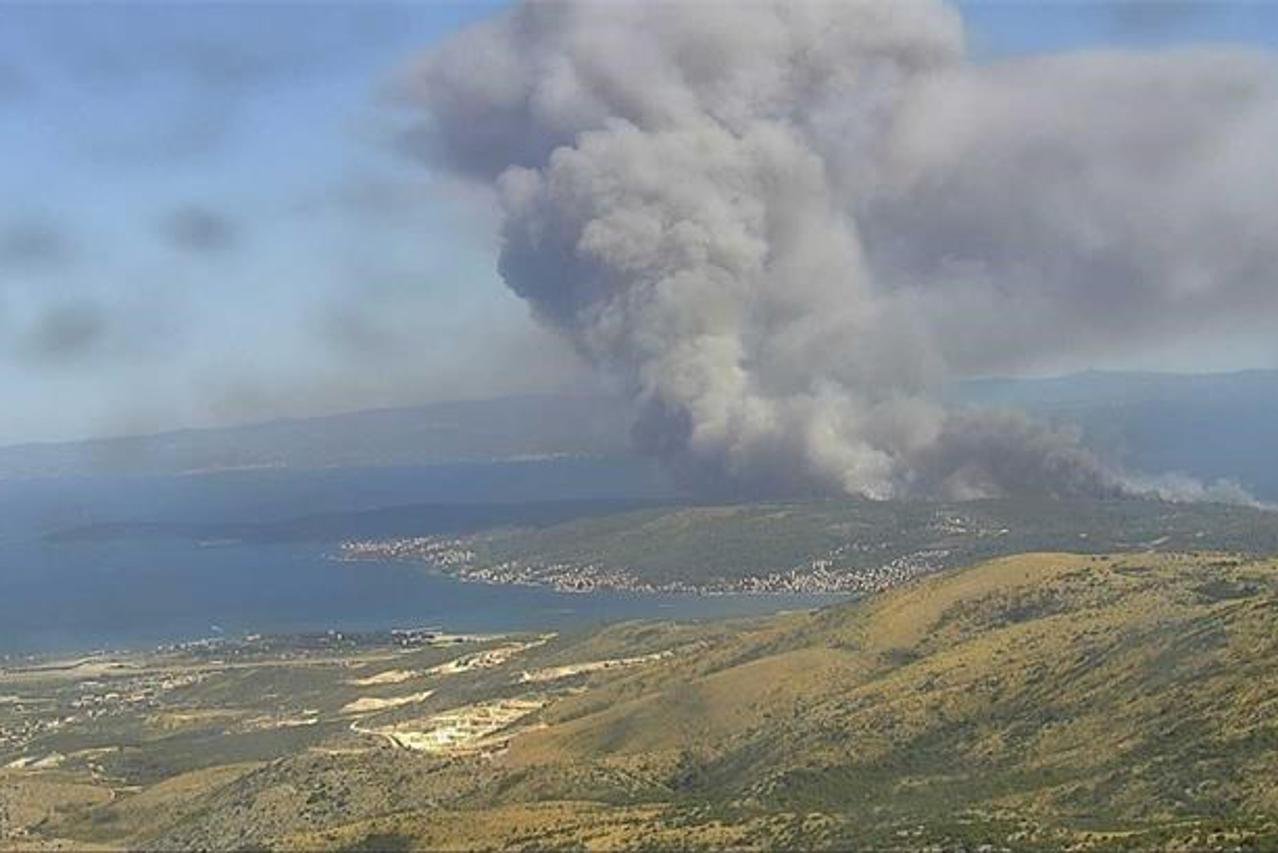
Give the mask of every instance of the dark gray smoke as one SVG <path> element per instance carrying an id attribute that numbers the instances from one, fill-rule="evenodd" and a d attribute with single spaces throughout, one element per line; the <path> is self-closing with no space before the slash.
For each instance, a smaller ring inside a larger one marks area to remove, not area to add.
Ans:
<path id="1" fill-rule="evenodd" d="M 621 382 L 636 402 L 638 442 L 700 478 L 773 490 L 825 490 L 870 495 L 1116 494 L 1140 488 L 1182 492 L 1184 484 L 1136 484 L 1080 448 L 1076 439 L 1011 415 L 950 411 L 933 402 L 935 387 L 958 376 L 1031 367 L 1067 353 L 1123 352 L 1175 335 L 1273 327 L 1278 300 L 1278 171 L 1271 150 L 1278 135 L 1278 64 L 1270 57 L 1231 50 L 1086 54 L 975 67 L 967 62 L 958 13 L 940 3 L 841 0 L 833 3 L 530 3 L 469 31 L 423 60 L 410 77 L 411 95 L 427 112 L 425 156 L 455 172 L 494 184 L 504 213 L 501 271 L 507 283 L 593 363 Z"/>

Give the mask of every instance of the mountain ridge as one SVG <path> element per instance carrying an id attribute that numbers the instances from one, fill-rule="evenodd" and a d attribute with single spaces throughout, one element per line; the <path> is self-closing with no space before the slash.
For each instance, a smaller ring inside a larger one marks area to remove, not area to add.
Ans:
<path id="1" fill-rule="evenodd" d="M 130 474 L 170 475 L 252 469 L 309 470 L 559 458 L 633 458 L 630 411 L 624 400 L 599 395 L 527 395 L 484 400 L 441 402 L 401 408 L 384 408 L 307 418 L 295 417 L 229 427 L 210 427 L 73 442 L 29 443 L 0 447 L 0 479 Z M 1278 434 L 1278 370 L 1252 370 L 1231 373 L 1189 374 L 1091 371 L 1043 379 L 975 379 L 957 383 L 945 395 L 952 404 L 1017 408 L 1057 425 L 1079 430 L 1085 444 L 1105 458 L 1143 474 L 1177 473 L 1207 481 L 1234 480 L 1261 499 L 1278 499 L 1278 465 L 1271 436 Z"/>

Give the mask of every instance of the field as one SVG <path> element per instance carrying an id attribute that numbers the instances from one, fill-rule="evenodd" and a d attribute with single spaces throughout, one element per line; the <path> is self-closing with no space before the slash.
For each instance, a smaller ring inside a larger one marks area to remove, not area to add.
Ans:
<path id="1" fill-rule="evenodd" d="M 1123 554 L 1026 553 L 944 573 L 849 605 L 736 622 L 627 624 L 563 636 L 263 638 L 247 643 L 8 669 L 0 674 L 0 844 L 16 847 L 287 849 L 420 849 L 516 846 L 601 848 L 706 845 L 887 848 L 992 844 L 996 849 L 1271 848 L 1278 833 L 1278 561 L 1235 554 L 1142 552 Z"/>

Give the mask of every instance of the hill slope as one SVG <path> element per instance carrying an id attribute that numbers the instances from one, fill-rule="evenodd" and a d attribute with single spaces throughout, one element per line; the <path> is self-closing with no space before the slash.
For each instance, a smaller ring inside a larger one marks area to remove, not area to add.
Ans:
<path id="1" fill-rule="evenodd" d="M 1073 551 L 1096 553 L 1138 550 L 1201 550 L 1278 553 L 1278 512 L 1245 507 L 1136 500 L 999 500 L 952 503 L 833 500 L 649 508 L 577 518 L 552 524 L 508 526 L 471 533 L 435 535 L 424 518 L 414 539 L 351 543 L 343 550 L 349 557 L 421 559 L 441 570 L 474 580 L 547 585 L 563 588 L 696 589 L 703 591 L 879 591 L 936 570 L 966 566 L 993 557 L 1032 551 Z"/>
<path id="2" fill-rule="evenodd" d="M 732 624 L 621 626 L 532 645 L 476 674 L 434 677 L 428 715 L 395 704 L 349 728 L 324 722 L 327 690 L 311 688 L 319 723 L 307 730 L 310 746 L 249 767 L 242 740 L 219 776 L 185 762 L 187 776 L 46 825 L 62 837 L 99 841 L 118 825 L 130 847 L 426 849 L 501 846 L 681 847 L 701 844 L 817 848 L 994 845 L 995 849 L 1272 848 L 1278 833 L 1278 561 L 1223 556 L 1139 553 L 1120 555 L 1021 554 L 935 577 L 849 606 Z M 441 753 L 391 740 L 359 748 L 359 730 L 406 733 L 439 724 L 441 708 L 520 709 L 486 748 Z M 387 697 L 427 682 L 397 685 L 406 664 L 402 658 L 355 671 Z M 170 805 L 149 817 L 130 804 L 147 795 Z M 200 695 L 223 695 L 212 675 Z M 259 693 L 272 685 L 265 673 L 251 680 Z M 206 735 L 198 743 L 211 755 L 220 741 Z"/>
<path id="3" fill-rule="evenodd" d="M 1194 825 L 1262 823 L 1278 814 L 1278 723 L 1278 572 L 1275 564 L 1146 555 L 1114 559 L 1032 554 L 1001 560 L 868 602 L 762 630 L 734 645 L 670 667 L 662 682 L 652 674 L 565 701 L 548 717 L 553 726 L 515 741 L 508 762 L 514 767 L 536 769 L 665 763 L 673 802 L 695 802 L 709 814 L 747 823 L 771 815 L 815 815 L 831 824 L 800 841 L 835 846 L 922 825 L 930 835 L 971 835 L 988 841 L 1085 839 L 1093 832 L 1135 832 L 1155 844 L 1167 834 L 1195 837 Z M 561 797 L 583 796 L 569 787 Z"/>

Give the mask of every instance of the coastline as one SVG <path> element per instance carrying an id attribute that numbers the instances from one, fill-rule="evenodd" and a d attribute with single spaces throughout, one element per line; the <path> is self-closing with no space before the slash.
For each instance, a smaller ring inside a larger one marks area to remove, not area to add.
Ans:
<path id="1" fill-rule="evenodd" d="M 508 559 L 491 562 L 483 560 L 466 540 L 438 537 L 415 537 L 378 540 L 346 540 L 332 558 L 340 562 L 394 562 L 422 564 L 430 571 L 455 580 L 492 585 L 544 588 L 563 593 L 618 592 L 707 596 L 738 595 L 782 596 L 809 595 L 844 595 L 856 597 L 882 592 L 946 568 L 945 560 L 951 553 L 944 549 L 928 549 L 871 567 L 839 567 L 827 558 L 814 559 L 805 565 L 756 573 L 737 578 L 709 578 L 703 582 L 675 580 L 645 580 L 632 569 L 593 562 L 539 562 Z"/>

